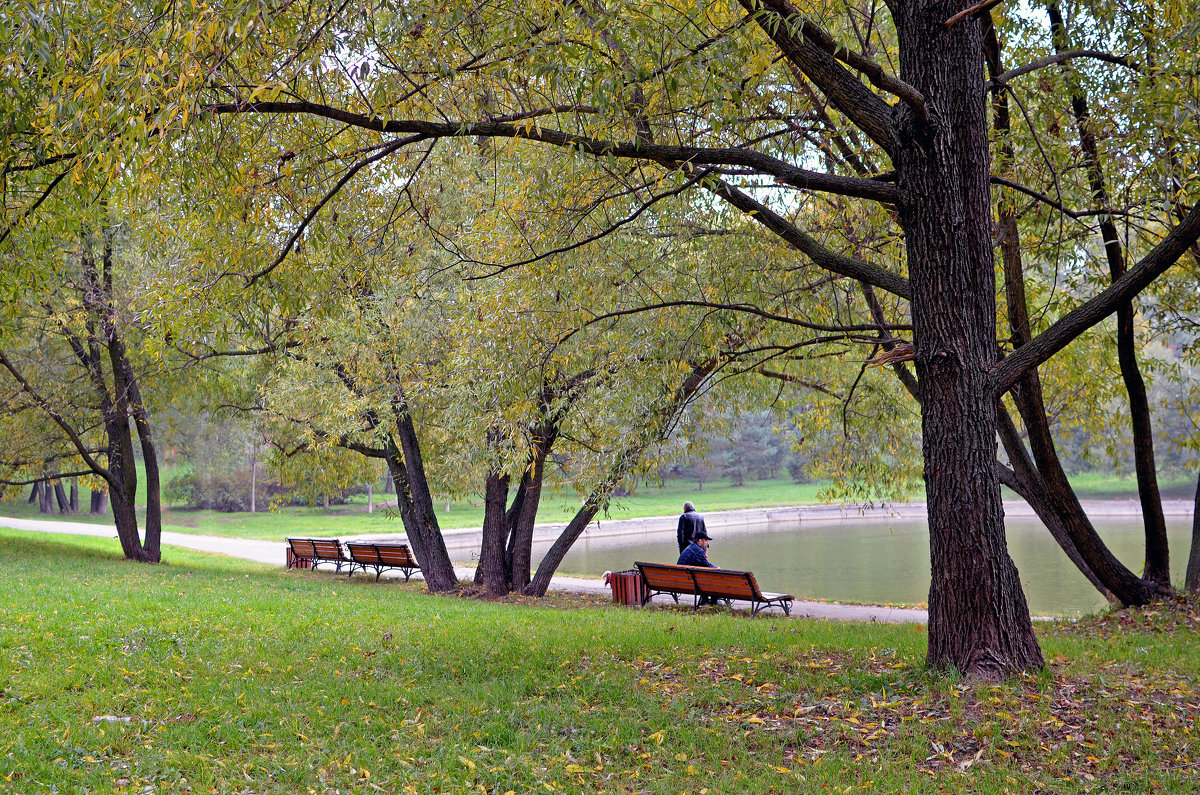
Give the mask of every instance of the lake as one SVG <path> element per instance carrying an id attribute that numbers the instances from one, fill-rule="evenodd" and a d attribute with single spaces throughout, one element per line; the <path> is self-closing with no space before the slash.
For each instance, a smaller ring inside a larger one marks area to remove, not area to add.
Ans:
<path id="1" fill-rule="evenodd" d="M 930 578 L 927 523 L 920 519 L 868 519 L 826 522 L 796 521 L 760 529 L 723 528 L 709 530 L 713 537 L 709 558 L 721 567 L 752 570 L 763 590 L 792 593 L 796 598 L 881 604 L 920 603 L 927 601 Z M 1009 518 L 1006 522 L 1010 552 L 1018 568 L 1033 615 L 1076 615 L 1098 611 L 1108 604 L 1071 563 L 1037 519 Z M 655 533 L 652 541 L 644 535 L 582 536 L 560 566 L 559 573 L 599 576 L 605 571 L 629 569 L 635 560 L 674 562 L 678 552 L 672 534 Z M 1142 519 L 1133 516 L 1095 519 L 1096 528 L 1118 558 L 1139 573 L 1144 559 Z M 1181 585 L 1190 547 L 1191 517 L 1167 516 L 1174 580 Z"/>

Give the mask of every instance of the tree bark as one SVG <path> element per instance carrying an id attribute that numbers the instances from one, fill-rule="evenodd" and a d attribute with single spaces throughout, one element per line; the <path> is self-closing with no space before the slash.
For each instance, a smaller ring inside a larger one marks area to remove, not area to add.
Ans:
<path id="1" fill-rule="evenodd" d="M 92 489 L 90 492 L 90 504 L 89 513 L 93 515 L 101 515 L 107 512 L 108 506 L 107 491 L 100 489 Z"/>
<path id="2" fill-rule="evenodd" d="M 1193 507 L 1193 522 L 1191 546 L 1186 575 L 1185 586 L 1186 590 L 1191 593 L 1200 593 L 1200 470 L 1197 472 L 1197 484 Z"/>
<path id="3" fill-rule="evenodd" d="M 508 524 L 505 513 L 508 491 L 508 475 L 498 471 L 492 471 L 485 482 L 485 511 L 482 532 L 482 541 L 477 580 L 485 586 L 488 596 L 495 598 L 505 596 L 511 589 L 505 549 L 508 532 Z"/>
<path id="4" fill-rule="evenodd" d="M 457 579 L 437 519 L 422 460 L 419 443 L 408 407 L 402 403 L 393 406 L 395 433 L 400 445 L 390 441 L 396 456 L 388 458 L 389 466 L 398 466 L 393 471 L 393 478 L 407 535 L 418 558 L 428 588 L 433 591 L 449 591 L 457 588 Z M 398 478 L 396 473 L 401 473 L 404 478 Z"/>
<path id="5" fill-rule="evenodd" d="M 934 668 L 954 668 L 967 675 L 994 679 L 1044 666 L 1016 568 L 1007 552 L 1000 488 L 996 467 L 996 415 L 989 370 L 996 360 L 994 278 L 991 238 L 990 163 L 983 71 L 976 66 L 983 45 L 979 24 L 971 19 L 947 28 L 944 22 L 959 9 L 957 3 L 893 2 L 899 40 L 901 79 L 921 93 L 933 116 L 926 124 L 907 108 L 894 159 L 903 198 L 898 206 L 910 273 L 916 368 L 922 391 L 922 438 L 930 530 L 931 574 L 928 664 Z"/>
<path id="6" fill-rule="evenodd" d="M 545 554 L 534 576 L 522 591 L 525 595 L 540 597 L 545 595 L 553 575 L 567 553 L 600 510 L 601 503 L 597 494 L 593 493 L 584 503 Z"/>
<path id="7" fill-rule="evenodd" d="M 30 494 L 26 503 L 32 504 L 36 502 L 40 505 L 42 485 L 42 481 L 35 481 L 31 488 Z"/>
<path id="8" fill-rule="evenodd" d="M 39 508 L 39 512 L 43 514 L 54 514 L 53 499 L 53 491 L 48 478 L 41 483 L 42 487 L 38 494 Z"/>
<path id="9" fill-rule="evenodd" d="M 69 504 L 71 509 L 71 513 L 77 514 L 79 510 L 79 490 L 78 481 L 72 477 L 69 495 Z"/>
<path id="10" fill-rule="evenodd" d="M 54 494 L 58 509 L 59 514 L 68 514 L 73 513 L 70 506 L 70 502 L 61 480 L 56 478 L 53 482 L 54 486 Z"/>

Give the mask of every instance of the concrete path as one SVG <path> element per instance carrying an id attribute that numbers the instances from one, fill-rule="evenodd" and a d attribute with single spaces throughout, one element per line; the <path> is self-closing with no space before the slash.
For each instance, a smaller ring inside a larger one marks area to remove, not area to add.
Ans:
<path id="1" fill-rule="evenodd" d="M 230 556 L 275 566 L 285 565 L 287 543 L 162 531 L 161 544 Z M 927 623 L 927 611 L 920 609 L 805 601 L 796 601 L 790 614 L 794 617 L 853 620 L 884 623 Z M 0 516 L 0 526 L 26 531 L 116 538 L 115 529 L 108 525 L 46 520 L 28 520 Z M 610 593 L 609 587 L 595 579 L 555 576 L 549 588 L 560 591 L 604 594 Z M 456 568 L 456 575 L 464 581 L 474 577 L 474 568 Z M 652 601 L 656 604 L 672 604 L 670 597 L 658 596 Z M 735 608 L 749 610 L 749 603 L 735 602 Z M 772 607 L 762 611 L 782 615 L 782 610 Z M 385 577 L 396 573 L 385 572 Z"/>

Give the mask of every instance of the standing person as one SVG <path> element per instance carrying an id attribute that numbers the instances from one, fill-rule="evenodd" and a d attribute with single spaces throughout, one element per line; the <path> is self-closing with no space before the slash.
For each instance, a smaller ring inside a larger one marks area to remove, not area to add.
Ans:
<path id="1" fill-rule="evenodd" d="M 706 531 L 704 516 L 697 512 L 691 501 L 685 501 L 683 508 L 684 512 L 679 518 L 677 528 L 677 538 L 678 548 L 681 553 L 686 549 L 697 531 Z"/>

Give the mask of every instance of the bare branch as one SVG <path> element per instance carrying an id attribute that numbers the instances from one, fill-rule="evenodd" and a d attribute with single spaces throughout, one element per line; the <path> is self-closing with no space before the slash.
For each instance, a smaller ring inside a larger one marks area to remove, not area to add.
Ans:
<path id="1" fill-rule="evenodd" d="M 1051 65 L 1060 64 L 1076 58 L 1091 58 L 1124 66 L 1135 71 L 1140 71 L 1140 65 L 1127 57 L 1108 52 L 1096 50 L 1071 50 L 1048 56 L 1024 65 L 1007 71 L 992 79 L 992 84 L 999 84 L 1007 82 L 1017 77 Z"/>
<path id="2" fill-rule="evenodd" d="M 1044 362 L 1069 344 L 1084 331 L 1101 322 L 1167 270 L 1200 239 L 1200 201 L 1168 235 L 1133 267 L 1098 295 L 1060 319 L 1042 333 L 997 364 L 992 372 L 992 388 L 996 397 L 1003 395 L 1028 371 Z"/>
<path id="3" fill-rule="evenodd" d="M 747 149 L 666 146 L 639 141 L 623 143 L 567 133 L 556 129 L 539 127 L 531 123 L 520 124 L 492 121 L 435 122 L 426 120 L 383 120 L 312 102 L 241 102 L 213 105 L 206 110 L 218 114 L 274 114 L 311 115 L 326 118 L 359 128 L 394 134 L 408 134 L 424 138 L 485 137 L 520 139 L 544 143 L 600 157 L 612 157 L 652 161 L 676 170 L 681 164 L 743 166 L 771 176 L 778 181 L 798 188 L 844 195 L 894 204 L 900 197 L 898 189 L 887 181 L 843 176 L 801 169 L 763 153 Z"/>

